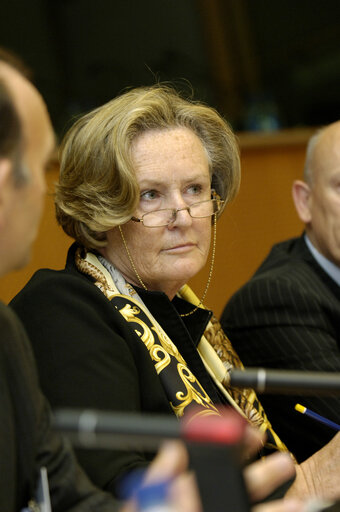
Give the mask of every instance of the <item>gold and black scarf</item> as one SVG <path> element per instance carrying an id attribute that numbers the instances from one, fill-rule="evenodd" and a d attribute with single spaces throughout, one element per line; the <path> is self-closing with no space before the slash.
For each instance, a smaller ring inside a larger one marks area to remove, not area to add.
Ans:
<path id="1" fill-rule="evenodd" d="M 79 271 L 92 277 L 96 285 L 128 323 L 146 347 L 153 362 L 174 413 L 180 418 L 194 410 L 196 415 L 219 415 L 218 410 L 195 376 L 191 371 L 175 345 L 145 305 L 134 289 L 111 264 L 104 266 L 95 254 L 79 248 L 76 253 L 75 262 Z M 216 318 L 212 316 L 198 345 L 198 351 L 206 369 L 222 394 L 232 406 L 254 426 L 266 433 L 266 447 L 271 450 L 287 451 L 286 447 L 273 430 L 261 405 L 254 390 L 250 389 L 239 390 L 228 386 L 228 371 L 233 368 L 243 369 L 243 365 Z M 195 305 L 199 303 L 198 298 L 186 284 L 179 292 L 180 297 Z"/>

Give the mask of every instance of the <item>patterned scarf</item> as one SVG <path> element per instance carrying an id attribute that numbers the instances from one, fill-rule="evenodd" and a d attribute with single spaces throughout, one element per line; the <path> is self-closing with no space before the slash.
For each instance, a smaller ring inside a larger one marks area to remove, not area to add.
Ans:
<path id="1" fill-rule="evenodd" d="M 218 410 L 195 376 L 190 370 L 177 348 L 143 302 L 135 290 L 123 277 L 116 268 L 104 258 L 87 251 L 82 248 L 78 248 L 75 258 L 76 265 L 79 271 L 92 277 L 96 285 L 125 319 L 147 348 L 168 398 L 169 402 L 177 417 L 186 415 L 194 409 L 196 415 L 219 415 Z M 243 369 L 243 365 L 225 334 L 216 318 L 212 317 L 198 345 L 198 351 L 206 369 L 222 394 L 234 408 L 254 426 L 266 433 L 267 439 L 265 446 L 270 450 L 289 451 L 273 430 L 259 401 L 254 390 L 250 389 L 239 390 L 228 386 L 229 376 L 228 371 L 233 368 Z M 199 303 L 198 298 L 186 284 L 177 294 L 182 298 L 195 305 Z"/>

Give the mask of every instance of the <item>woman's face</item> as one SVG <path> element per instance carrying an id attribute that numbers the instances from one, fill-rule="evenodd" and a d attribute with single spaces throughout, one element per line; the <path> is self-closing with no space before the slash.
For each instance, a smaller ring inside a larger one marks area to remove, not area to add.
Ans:
<path id="1" fill-rule="evenodd" d="M 179 127 L 166 130 L 154 130 L 145 132 L 136 138 L 132 146 L 132 156 L 140 189 L 140 202 L 134 216 L 140 218 L 147 212 L 165 208 L 176 209 L 184 208 L 192 203 L 211 199 L 211 183 L 207 155 L 199 138 L 190 129 Z M 211 218 L 193 219 L 186 209 L 178 212 L 175 220 L 167 226 L 149 228 L 140 223 L 130 221 L 122 226 L 127 245 L 136 268 L 143 282 L 149 290 L 162 290 L 172 299 L 180 287 L 184 284 L 204 266 L 209 252 L 211 233 Z M 108 231 L 108 244 L 103 253 L 122 273 L 130 283 L 140 285 L 126 253 L 118 228 Z"/>

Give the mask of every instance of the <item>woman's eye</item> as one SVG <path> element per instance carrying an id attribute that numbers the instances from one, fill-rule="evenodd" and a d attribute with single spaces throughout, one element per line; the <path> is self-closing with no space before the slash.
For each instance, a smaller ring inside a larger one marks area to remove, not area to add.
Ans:
<path id="1" fill-rule="evenodd" d="M 198 184 L 195 184 L 188 187 L 188 192 L 193 195 L 199 195 L 202 191 L 202 186 Z"/>
<path id="2" fill-rule="evenodd" d="M 153 190 L 149 190 L 144 192 L 141 194 L 141 199 L 150 200 L 156 199 L 158 196 L 158 195 L 157 191 Z"/>

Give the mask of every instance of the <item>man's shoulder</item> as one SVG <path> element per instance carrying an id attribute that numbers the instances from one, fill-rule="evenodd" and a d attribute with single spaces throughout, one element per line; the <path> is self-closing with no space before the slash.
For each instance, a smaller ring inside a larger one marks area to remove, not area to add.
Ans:
<path id="1" fill-rule="evenodd" d="M 0 318 L 1 344 L 3 344 L 8 337 L 8 335 L 14 331 L 16 327 L 16 321 L 15 314 L 11 311 L 9 307 L 4 304 L 5 303 L 0 302 Z"/>
<path id="2" fill-rule="evenodd" d="M 247 301 L 253 302 L 256 299 L 257 304 L 268 302 L 273 305 L 280 304 L 284 301 L 295 299 L 299 296 L 320 296 L 322 289 L 326 287 L 322 279 L 317 273 L 315 267 L 310 262 L 311 255 L 308 254 L 308 250 L 304 241 L 302 238 L 294 238 L 277 244 L 272 247 L 271 251 L 254 274 L 233 296 L 230 301 L 238 303 L 241 301 L 244 305 Z"/>
<path id="3" fill-rule="evenodd" d="M 1 338 L 3 339 L 5 333 L 12 332 L 16 331 L 19 326 L 21 329 L 21 323 L 19 319 L 15 313 L 11 308 L 0 301 L 0 330 L 2 335 Z"/>
<path id="4" fill-rule="evenodd" d="M 303 238 L 299 237 L 300 238 L 294 238 L 280 242 L 274 245 L 267 256 L 256 271 L 253 277 L 257 277 L 265 273 L 268 277 L 272 274 L 277 276 L 281 274 L 283 275 L 290 272 L 292 268 L 301 267 L 308 267 L 308 260 L 310 257 L 307 247 Z"/>
<path id="5" fill-rule="evenodd" d="M 276 244 L 272 247 L 269 253 L 257 269 L 253 275 L 240 290 L 244 291 L 253 289 L 260 290 L 262 287 L 287 288 L 295 287 L 308 290 L 312 286 L 311 283 L 319 282 L 324 285 L 323 273 L 320 267 L 314 260 L 308 249 L 303 237 L 290 239 Z"/>
<path id="6" fill-rule="evenodd" d="M 11 307 L 4 304 L 5 303 L 0 302 L 0 330 L 1 334 L 0 339 L 0 350 L 1 354 L 10 354 L 16 353 L 19 358 L 19 352 L 25 351 L 29 350 L 29 346 L 26 333 L 22 323 L 15 311 L 13 311 Z"/>
<path id="7" fill-rule="evenodd" d="M 242 324 L 242 328 L 249 326 L 274 324 L 278 322 L 291 325 L 293 321 L 297 324 L 317 320 L 321 313 L 331 319 L 337 318 L 340 313 L 340 304 L 325 280 L 323 275 L 312 261 L 304 240 L 302 238 L 288 240 L 275 245 L 267 257 L 255 273 L 228 301 L 222 313 L 221 322 L 227 332 Z"/>

